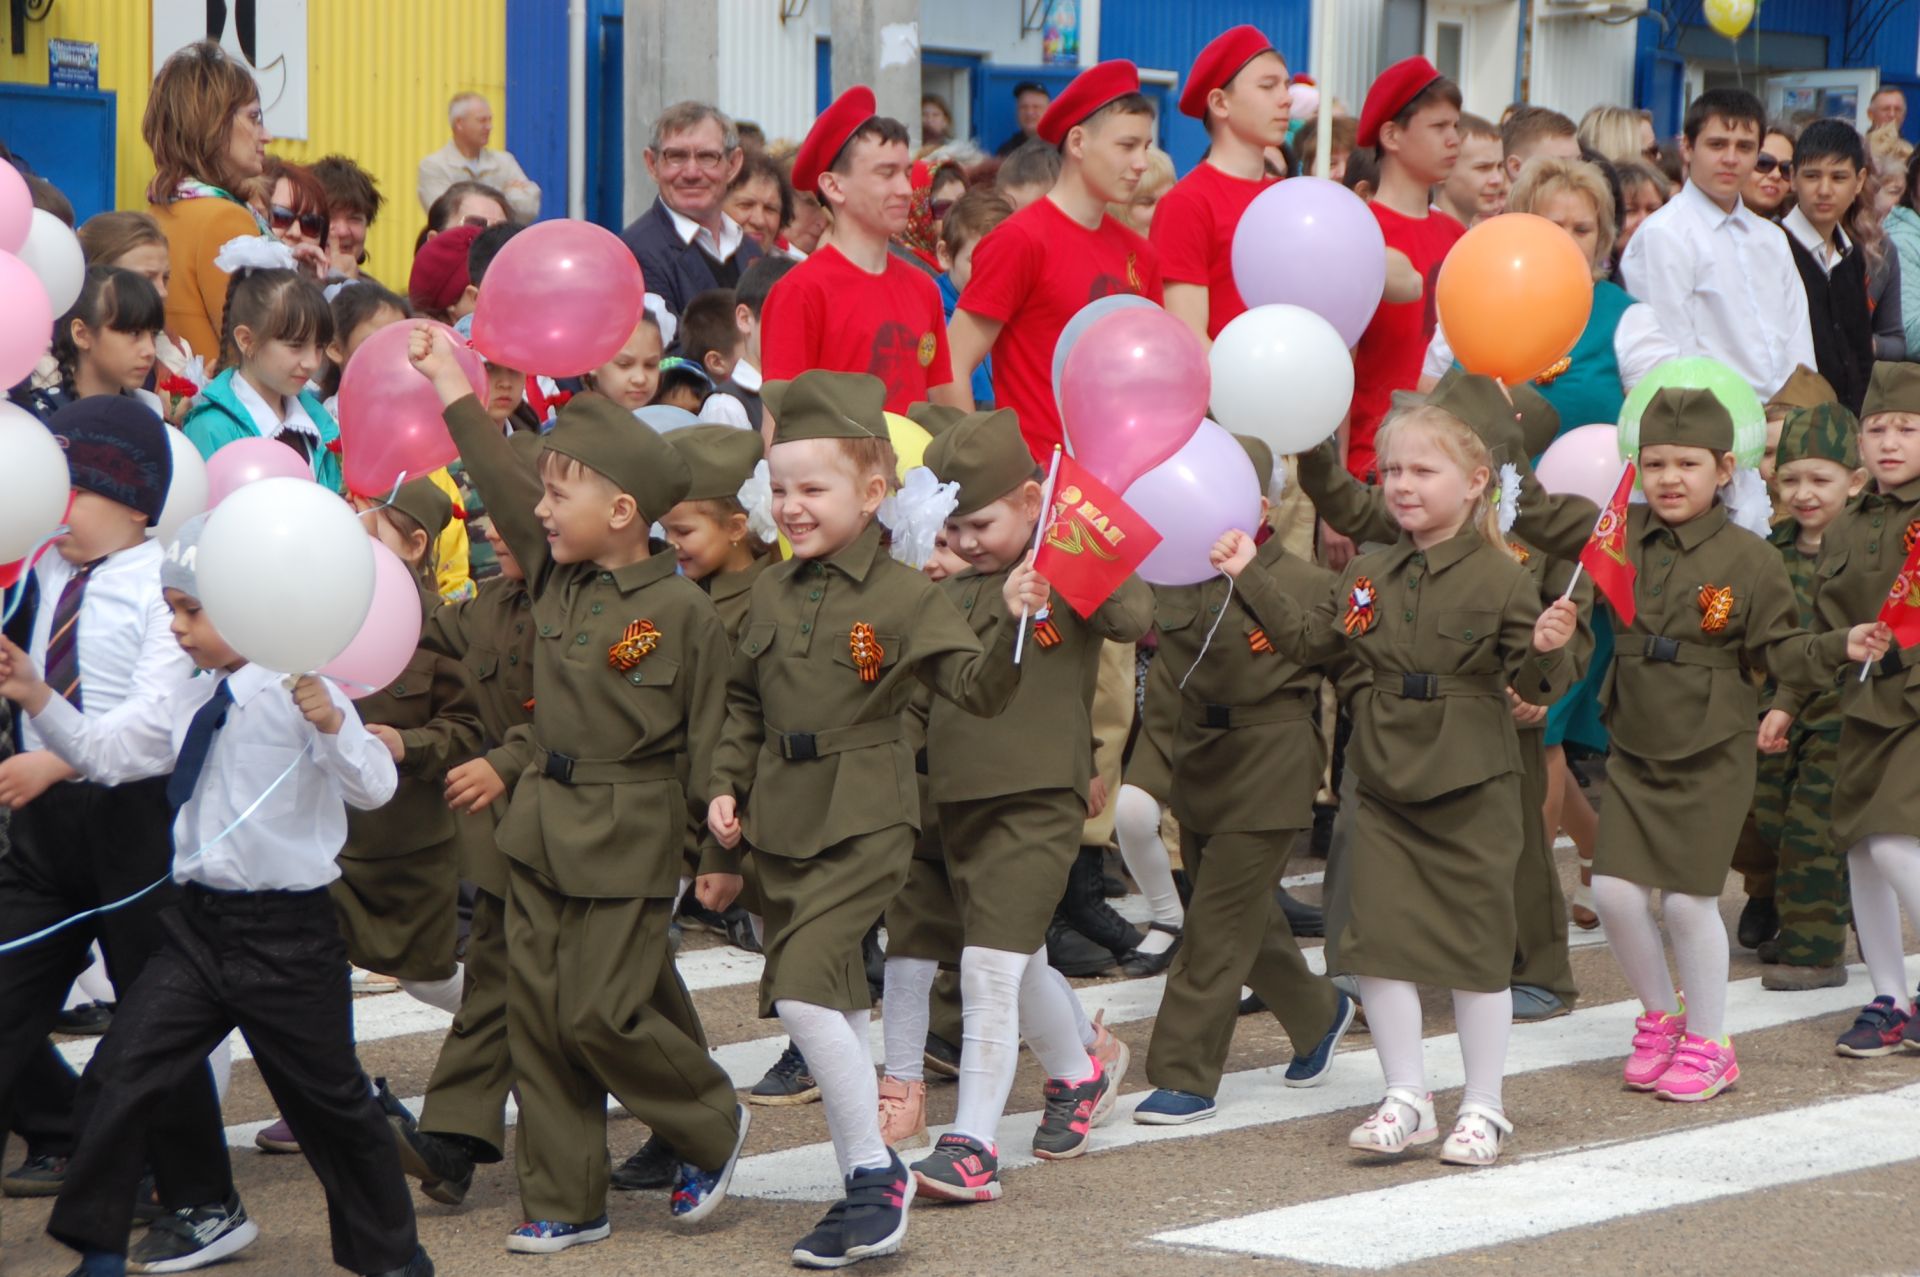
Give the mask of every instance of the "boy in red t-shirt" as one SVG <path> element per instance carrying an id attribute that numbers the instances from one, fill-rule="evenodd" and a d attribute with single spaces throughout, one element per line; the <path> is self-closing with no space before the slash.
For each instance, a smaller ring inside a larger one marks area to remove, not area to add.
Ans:
<path id="1" fill-rule="evenodd" d="M 763 306 L 761 340 L 764 380 L 790 380 L 811 369 L 871 374 L 886 384 L 886 410 L 904 414 L 912 403 L 925 400 L 964 408 L 971 405 L 963 385 L 955 381 L 939 287 L 927 273 L 889 250 L 890 239 L 905 230 L 911 198 L 908 132 L 898 121 L 876 115 L 875 95 L 867 86 L 855 86 L 841 95 L 816 121 L 795 157 L 792 177 L 797 191 L 816 193 L 834 217 L 828 239 L 775 285 Z"/>
<path id="2" fill-rule="evenodd" d="M 1383 301 L 1355 349 L 1355 392 L 1342 444 L 1346 465 L 1353 475 L 1370 479 L 1375 468 L 1374 437 L 1396 389 L 1413 390 L 1417 385 L 1422 359 L 1435 327 L 1433 285 L 1443 258 L 1466 230 L 1458 221 L 1430 206 L 1429 189 L 1445 180 L 1457 163 L 1460 145 L 1458 126 L 1462 99 L 1458 87 L 1418 55 L 1391 66 L 1372 84 L 1364 105 L 1357 134 L 1360 145 L 1378 147 L 1378 191 L 1369 206 L 1381 226 L 1387 247 L 1405 254 L 1425 286 L 1419 300 L 1397 303 Z"/>
<path id="3" fill-rule="evenodd" d="M 1140 93 L 1137 68 L 1118 59 L 1083 71 L 1053 102 L 1039 124 L 1038 136 L 1062 150 L 1062 171 L 1048 195 L 1011 216 L 983 238 L 975 250 L 973 272 L 950 323 L 954 374 L 963 385 L 990 351 L 994 358 L 994 384 L 999 404 L 1017 411 L 1021 431 L 1036 458 L 1044 460 L 1064 438 L 1050 374 L 1055 345 L 1066 323 L 1088 302 L 1117 293 L 1133 293 L 1160 303 L 1163 297 L 1159 259 L 1147 241 L 1106 213 L 1108 203 L 1127 205 L 1147 167 L 1154 108 Z"/>
<path id="4" fill-rule="evenodd" d="M 1278 179 L 1268 171 L 1264 150 L 1285 142 L 1290 120 L 1288 67 L 1264 35 L 1254 26 L 1238 26 L 1208 44 L 1195 61 L 1179 103 L 1181 113 L 1205 122 L 1211 143 L 1207 157 L 1163 197 L 1155 213 L 1150 240 L 1159 256 L 1166 292 L 1166 309 L 1209 341 L 1246 308 L 1233 280 L 1231 259 L 1234 230 L 1246 208 L 1261 191 Z"/>

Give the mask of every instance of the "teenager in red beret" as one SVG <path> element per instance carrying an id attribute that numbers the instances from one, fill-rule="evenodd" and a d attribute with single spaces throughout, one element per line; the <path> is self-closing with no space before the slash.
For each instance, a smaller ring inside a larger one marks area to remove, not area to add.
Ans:
<path id="1" fill-rule="evenodd" d="M 1045 459 L 1064 437 L 1050 377 L 1054 347 L 1066 323 L 1089 301 L 1117 293 L 1133 293 L 1161 303 L 1163 294 L 1158 256 L 1148 242 L 1107 213 L 1108 203 L 1127 205 L 1147 168 L 1153 133 L 1153 106 L 1139 91 L 1138 71 L 1129 61 L 1104 62 L 1082 73 L 1053 102 L 1039 123 L 1038 136 L 1062 151 L 1062 170 L 1047 196 L 1023 208 L 984 237 L 975 248 L 972 273 L 950 324 L 955 375 L 963 384 L 991 351 L 999 406 L 1015 409 L 1024 436 L 1037 459 Z"/>
<path id="2" fill-rule="evenodd" d="M 816 194 L 833 215 L 828 238 L 775 285 L 764 302 L 761 333 L 764 378 L 788 381 L 811 369 L 873 374 L 886 385 L 886 410 L 904 414 L 912 403 L 925 400 L 965 408 L 972 402 L 953 374 L 942 300 L 932 277 L 890 250 L 890 239 L 905 230 L 912 198 L 907 128 L 896 120 L 877 115 L 875 94 L 865 85 L 848 89 L 818 118 L 795 156 L 792 176 L 796 190 Z"/>

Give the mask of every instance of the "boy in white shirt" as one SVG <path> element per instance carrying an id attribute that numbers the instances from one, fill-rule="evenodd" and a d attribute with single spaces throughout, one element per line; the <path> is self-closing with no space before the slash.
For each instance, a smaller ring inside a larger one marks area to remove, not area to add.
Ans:
<path id="1" fill-rule="evenodd" d="M 128 1205 L 140 1175 L 143 1150 L 131 1137 L 232 1028 L 245 1034 L 264 1079 L 327 1193 L 335 1263 L 353 1272 L 381 1277 L 431 1277 L 391 1133 L 355 1056 L 346 955 L 328 890 L 346 831 L 346 806 L 377 808 L 394 794 L 398 775 L 388 748 L 365 729 L 343 691 L 310 675 L 296 680 L 289 696 L 284 676 L 249 664 L 223 640 L 199 606 L 195 565 L 203 515 L 185 525 L 158 569 L 177 645 L 207 677 L 183 680 L 163 697 L 130 703 L 97 720 L 84 716 L 43 681 L 31 659 L 10 641 L 0 640 L 0 694 L 18 703 L 48 747 L 77 771 L 107 785 L 165 776 L 165 800 L 173 807 L 178 901 L 135 996 L 124 999 L 81 1084 L 77 1107 L 81 1137 L 47 1231 L 84 1255 L 75 1277 L 118 1277 L 127 1270 Z"/>

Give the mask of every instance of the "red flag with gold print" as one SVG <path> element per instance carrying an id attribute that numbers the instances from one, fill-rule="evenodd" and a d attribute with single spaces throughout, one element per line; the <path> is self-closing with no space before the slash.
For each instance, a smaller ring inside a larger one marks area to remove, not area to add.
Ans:
<path id="1" fill-rule="evenodd" d="M 1636 617 L 1635 588 L 1637 574 L 1627 555 L 1626 536 L 1627 511 L 1636 474 L 1635 463 L 1628 461 L 1613 497 L 1602 511 L 1587 544 L 1578 559 L 1624 624 L 1631 625 Z"/>
<path id="2" fill-rule="evenodd" d="M 1114 492 L 1090 474 L 1071 457 L 1062 455 L 1047 524 L 1035 560 L 1035 569 L 1082 618 L 1091 616 L 1161 541 L 1161 536 Z"/>

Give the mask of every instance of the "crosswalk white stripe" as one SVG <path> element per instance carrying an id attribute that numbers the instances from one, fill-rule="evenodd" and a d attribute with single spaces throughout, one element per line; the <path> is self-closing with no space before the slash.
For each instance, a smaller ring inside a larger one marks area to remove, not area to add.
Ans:
<path id="1" fill-rule="evenodd" d="M 1920 1083 L 1877 1094 L 1825 1102 L 1772 1114 L 1567 1152 L 1160 1233 L 1153 1239 L 1162 1243 L 1355 1269 L 1378 1270 L 1691 1204 L 1920 1159 L 1920 1126 L 1912 1121 Z"/>

